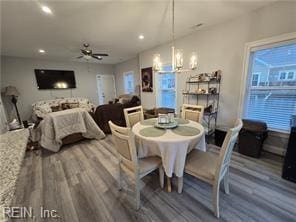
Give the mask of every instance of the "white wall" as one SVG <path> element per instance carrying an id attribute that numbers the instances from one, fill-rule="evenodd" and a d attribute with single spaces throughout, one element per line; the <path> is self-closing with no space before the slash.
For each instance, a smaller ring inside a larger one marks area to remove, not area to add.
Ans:
<path id="1" fill-rule="evenodd" d="M 57 97 L 86 97 L 92 102 L 97 105 L 98 101 L 96 79 L 96 74 L 114 74 L 114 65 L 102 65 L 93 63 L 75 62 L 61 62 L 45 60 L 40 60 L 24 58 L 10 57 L 1 57 L 2 64 L 1 69 L 2 78 L 1 85 L 2 91 L 5 86 L 11 85 L 16 86 L 20 93 L 19 99 L 17 103 L 20 113 L 22 119 L 30 119 L 32 110 L 30 104 L 41 100 L 54 99 Z M 55 69 L 74 70 L 76 82 L 76 89 L 54 90 L 38 90 L 34 72 L 34 69 Z M 10 102 L 6 98 L 2 96 L 7 114 L 7 119 L 15 118 L 15 114 Z"/>
<path id="2" fill-rule="evenodd" d="M 296 31 L 296 2 L 277 2 L 266 7 L 252 12 L 244 16 L 231 21 L 202 30 L 198 31 L 193 34 L 177 40 L 176 43 L 176 48 L 182 48 L 185 57 L 183 62 L 187 67 L 190 54 L 193 51 L 197 51 L 199 59 L 197 71 L 189 74 L 178 74 L 177 80 L 178 84 L 177 89 L 178 95 L 177 107 L 181 106 L 183 98 L 182 91 L 185 87 L 186 78 L 191 74 L 195 74 L 205 72 L 211 72 L 218 69 L 222 69 L 222 76 L 221 91 L 218 121 L 218 125 L 230 125 L 238 115 L 237 113 L 239 101 L 240 85 L 243 69 L 243 59 L 245 43 L 273 36 Z M 170 63 L 170 45 L 166 44 L 143 52 L 139 54 L 140 68 L 152 66 L 152 59 L 154 53 L 161 53 L 162 63 Z M 153 93 L 142 93 L 141 97 L 144 108 L 151 108 L 156 106 L 155 87 Z"/>
<path id="3" fill-rule="evenodd" d="M 117 95 L 120 95 L 125 93 L 124 90 L 124 81 L 123 76 L 125 72 L 133 71 L 134 73 L 135 79 L 134 84 L 135 86 L 139 84 L 140 84 L 139 64 L 139 60 L 138 57 L 136 57 L 134 58 L 129 60 L 118 64 L 116 64 L 115 69 L 116 79 L 116 83 Z"/>

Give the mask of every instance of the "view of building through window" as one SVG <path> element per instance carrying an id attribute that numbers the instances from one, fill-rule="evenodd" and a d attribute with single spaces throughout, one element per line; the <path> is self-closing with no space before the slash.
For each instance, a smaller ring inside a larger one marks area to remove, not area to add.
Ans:
<path id="1" fill-rule="evenodd" d="M 284 131 L 288 131 L 290 127 L 290 122 L 292 118 L 295 118 L 296 114 L 296 44 L 287 44 L 281 46 L 273 47 L 252 52 L 250 58 L 251 60 L 249 70 L 249 86 L 247 90 L 247 96 L 244 116 L 245 118 L 254 119 L 265 121 L 270 129 Z"/>

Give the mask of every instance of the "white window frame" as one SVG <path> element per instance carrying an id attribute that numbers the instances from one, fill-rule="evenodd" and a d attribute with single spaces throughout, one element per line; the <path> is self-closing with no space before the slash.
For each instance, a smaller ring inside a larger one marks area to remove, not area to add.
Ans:
<path id="1" fill-rule="evenodd" d="M 125 82 L 125 78 L 126 76 L 131 74 L 132 73 L 134 81 L 133 85 L 134 84 L 133 94 L 134 92 L 135 94 L 135 73 L 132 69 L 131 71 L 124 72 L 123 75 L 123 85 L 124 93 L 129 93 L 126 91 Z"/>
<path id="2" fill-rule="evenodd" d="M 155 77 L 156 93 L 156 106 L 159 107 L 160 107 L 160 102 L 159 98 L 160 92 L 160 88 L 158 78 L 160 77 L 157 75 L 162 75 L 162 73 L 156 72 L 154 73 L 156 73 Z M 177 100 L 178 101 L 177 99 L 178 95 L 177 89 L 178 83 L 178 77 L 176 72 L 174 73 L 175 77 L 175 90 L 174 88 L 175 94 L 175 106 L 177 107 L 173 108 L 175 109 L 175 112 L 176 114 L 178 110 L 177 106 L 178 108 Z M 166 63 L 162 66 L 164 67 L 167 66 L 171 66 L 171 63 Z"/>
<path id="3" fill-rule="evenodd" d="M 251 61 L 250 57 L 252 52 L 256 48 L 257 50 L 267 48 L 278 45 L 280 45 L 285 42 L 287 42 L 296 43 L 296 32 L 291 32 L 293 33 L 289 33 L 269 38 L 257 41 L 246 43 L 245 47 L 244 56 L 243 61 L 244 59 L 243 68 L 243 75 L 241 79 L 240 96 L 238 110 L 238 115 L 241 119 L 243 116 L 245 103 L 246 103 L 247 86 L 248 84 L 249 66 Z M 273 131 L 280 132 L 286 134 L 290 132 L 272 129 Z"/>

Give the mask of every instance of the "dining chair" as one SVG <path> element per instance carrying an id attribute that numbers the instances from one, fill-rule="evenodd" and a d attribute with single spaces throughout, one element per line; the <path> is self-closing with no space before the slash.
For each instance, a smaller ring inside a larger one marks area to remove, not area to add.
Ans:
<path id="1" fill-rule="evenodd" d="M 239 118 L 235 124 L 234 128 L 229 129 L 225 138 L 222 146 L 220 151 L 218 155 L 210 152 L 199 151 L 195 149 L 191 151 L 187 158 L 185 166 L 185 173 L 189 174 L 195 177 L 212 185 L 213 186 L 212 197 L 212 202 L 214 210 L 215 216 L 219 219 L 219 193 L 220 183 L 223 178 L 224 184 L 224 190 L 226 194 L 229 194 L 229 168 L 231 157 L 232 152 L 238 136 L 243 124 Z M 181 186 L 180 189 L 182 192 L 182 187 L 183 181 L 179 185 Z"/>
<path id="2" fill-rule="evenodd" d="M 116 125 L 109 120 L 109 124 L 117 152 L 117 156 L 119 161 L 118 166 L 119 173 L 118 176 L 118 187 L 120 191 L 122 188 L 121 179 L 122 181 L 122 164 L 127 168 L 133 172 L 135 178 L 136 198 L 136 209 L 138 210 L 140 207 L 140 179 L 157 169 L 159 169 L 159 173 L 160 185 L 162 189 L 164 185 L 164 172 L 162 167 L 162 163 L 160 158 L 155 156 L 151 157 L 142 158 L 138 158 L 135 144 L 134 140 L 134 136 L 130 128 L 121 127 Z"/>
<path id="3" fill-rule="evenodd" d="M 198 105 L 184 104 L 182 105 L 181 114 L 181 118 L 194 121 L 197 122 L 202 123 L 203 116 L 204 112 L 204 106 Z"/>
<path id="4" fill-rule="evenodd" d="M 124 115 L 126 123 L 126 126 L 131 128 L 138 122 L 144 120 L 143 109 L 143 107 L 141 106 L 135 106 L 137 107 L 133 107 L 124 109 Z"/>

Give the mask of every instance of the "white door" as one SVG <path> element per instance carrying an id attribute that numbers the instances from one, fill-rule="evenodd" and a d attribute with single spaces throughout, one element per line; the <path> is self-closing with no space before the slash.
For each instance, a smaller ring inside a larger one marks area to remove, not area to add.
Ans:
<path id="1" fill-rule="evenodd" d="M 113 75 L 97 75 L 97 84 L 99 101 L 99 105 L 108 104 L 108 102 L 114 100 L 116 97 L 115 80 Z"/>

